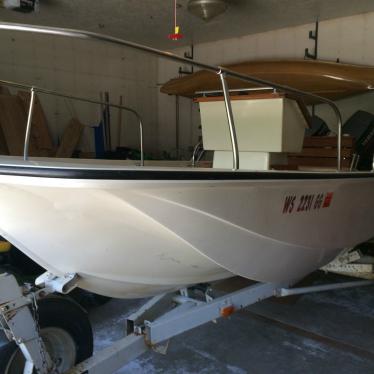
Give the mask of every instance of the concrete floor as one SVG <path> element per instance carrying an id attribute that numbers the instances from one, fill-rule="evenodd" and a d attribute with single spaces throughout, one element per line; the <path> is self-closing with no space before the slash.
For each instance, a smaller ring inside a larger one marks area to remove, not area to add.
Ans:
<path id="1" fill-rule="evenodd" d="M 164 373 L 189 374 L 196 373 L 231 373 L 235 374 L 254 373 L 334 373 L 345 374 L 374 373 L 374 286 L 305 295 L 286 303 L 275 300 L 266 300 L 237 313 L 227 320 L 219 320 L 218 324 L 210 323 L 172 339 L 167 356 L 163 356 L 153 352 L 149 352 L 122 368 L 117 374 Z M 90 316 L 94 326 L 96 350 L 103 348 L 123 336 L 125 316 L 136 310 L 144 301 L 138 300 L 112 300 L 107 305 L 90 310 Z"/>

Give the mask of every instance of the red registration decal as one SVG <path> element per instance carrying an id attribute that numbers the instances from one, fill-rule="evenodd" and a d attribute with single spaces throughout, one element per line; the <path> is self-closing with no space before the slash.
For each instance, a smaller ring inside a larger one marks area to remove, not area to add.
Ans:
<path id="1" fill-rule="evenodd" d="M 333 193 L 329 192 L 331 193 L 327 193 L 324 200 L 323 207 L 324 208 L 326 208 L 330 206 L 333 198 Z"/>
<path id="2" fill-rule="evenodd" d="M 283 214 L 287 214 L 301 212 L 306 212 L 330 207 L 332 203 L 334 192 L 327 192 L 329 193 L 308 194 L 300 196 L 292 195 L 286 196 L 284 203 L 283 210 Z"/>

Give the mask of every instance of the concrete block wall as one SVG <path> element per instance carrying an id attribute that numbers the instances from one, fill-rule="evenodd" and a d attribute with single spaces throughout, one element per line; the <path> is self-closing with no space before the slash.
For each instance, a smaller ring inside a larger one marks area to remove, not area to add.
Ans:
<path id="1" fill-rule="evenodd" d="M 300 26 L 288 28 L 214 42 L 195 45 L 195 59 L 208 63 L 224 65 L 252 60 L 271 59 L 303 59 L 305 48 L 313 49 L 314 43 L 308 38 L 309 30 L 314 30 L 314 23 Z M 349 63 L 367 65 L 374 65 L 374 12 L 320 22 L 319 49 L 319 59 L 323 60 L 334 61 L 338 59 L 343 63 Z M 189 155 L 188 149 L 198 141 L 200 121 L 197 105 L 192 103 L 190 99 L 181 99 L 180 104 L 181 127 L 179 140 L 182 154 Z M 159 93 L 159 147 L 174 152 L 176 142 L 175 137 L 175 98 Z M 344 121 L 356 111 L 360 109 L 374 112 L 374 92 L 348 99 L 338 102 Z M 163 83 L 177 76 L 179 65 L 171 62 L 160 61 L 158 71 L 158 83 Z M 316 110 L 316 114 L 321 116 L 328 122 L 332 129 L 335 129 L 335 118 L 330 109 L 323 105 L 319 105 Z M 173 51 L 181 55 L 188 49 L 180 48 Z"/>
<path id="2" fill-rule="evenodd" d="M 69 94 L 98 100 L 100 91 L 108 91 L 112 102 L 118 104 L 120 95 L 124 96 L 124 105 L 135 109 L 143 116 L 145 130 L 145 146 L 147 151 L 153 151 L 157 149 L 157 142 L 153 142 L 157 135 L 157 89 L 156 85 L 158 60 L 141 53 L 103 43 L 59 37 L 43 36 L 28 33 L 2 32 L 0 34 L 0 79 L 34 85 Z M 94 140 L 92 127 L 100 122 L 100 110 L 99 106 L 44 95 L 40 95 L 55 142 L 60 138 L 70 118 L 75 115 L 86 127 L 85 134 L 80 145 L 82 151 L 89 152 L 94 150 Z M 121 146 L 139 147 L 138 123 L 132 114 L 123 113 L 123 120 Z M 117 134 L 118 112 L 114 109 L 111 113 L 113 147 L 118 144 Z"/>

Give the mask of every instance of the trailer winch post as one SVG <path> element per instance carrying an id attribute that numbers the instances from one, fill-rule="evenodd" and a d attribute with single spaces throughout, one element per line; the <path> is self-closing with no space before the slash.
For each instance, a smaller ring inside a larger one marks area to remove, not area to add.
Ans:
<path id="1" fill-rule="evenodd" d="M 0 274 L 0 310 L 1 324 L 5 332 L 8 339 L 16 342 L 23 354 L 26 360 L 25 365 L 24 374 L 31 374 L 35 371 L 40 374 L 49 374 L 52 364 L 46 351 L 43 343 L 40 337 L 36 322 L 29 307 L 32 301 L 24 296 L 14 276 L 7 274 Z"/>

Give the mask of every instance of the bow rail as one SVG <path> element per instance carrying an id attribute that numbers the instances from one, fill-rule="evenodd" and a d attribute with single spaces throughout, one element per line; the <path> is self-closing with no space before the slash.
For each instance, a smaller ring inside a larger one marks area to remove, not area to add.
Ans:
<path id="1" fill-rule="evenodd" d="M 111 107 L 126 111 L 131 113 L 137 118 L 139 125 L 139 131 L 140 153 L 141 157 L 140 161 L 140 165 L 144 167 L 144 156 L 143 133 L 143 121 L 141 115 L 135 110 L 129 107 L 101 101 L 65 94 L 50 90 L 33 86 L 18 83 L 2 80 L 0 80 L 0 85 L 9 87 L 18 88 L 29 90 L 31 94 L 27 121 L 25 138 L 24 147 L 24 154 L 23 156 L 24 160 L 28 160 L 29 151 L 29 147 L 31 132 L 31 128 L 33 116 L 33 110 L 35 102 L 35 94 L 39 92 L 40 93 L 48 95 L 55 96 L 67 99 L 105 106 L 105 105 Z"/>

